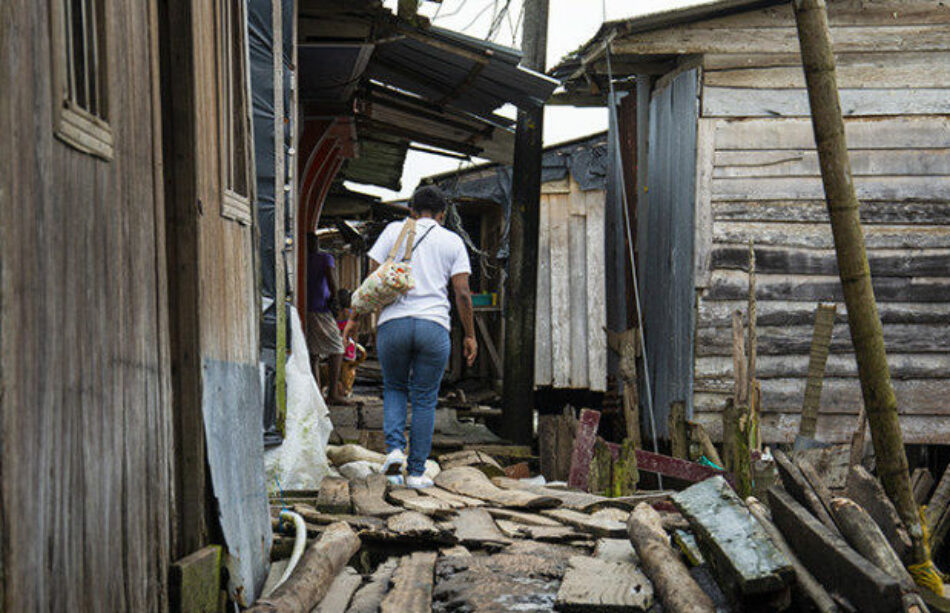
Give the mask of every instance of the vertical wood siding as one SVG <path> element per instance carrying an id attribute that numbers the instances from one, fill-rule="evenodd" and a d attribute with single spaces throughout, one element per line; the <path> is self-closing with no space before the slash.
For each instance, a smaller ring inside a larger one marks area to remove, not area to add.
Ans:
<path id="1" fill-rule="evenodd" d="M 759 31 L 781 41 L 795 33 L 790 9 L 785 6 L 690 25 L 692 40 L 704 39 L 703 138 L 702 172 L 696 218 L 709 220 L 697 227 L 697 239 L 706 245 L 697 261 L 699 300 L 697 315 L 694 403 L 697 417 L 717 438 L 721 431 L 721 409 L 732 388 L 730 311 L 745 307 L 749 239 L 756 244 L 759 351 L 758 370 L 763 392 L 763 434 L 768 442 L 793 440 L 803 399 L 813 318 L 818 301 L 839 303 L 818 424 L 819 439 L 848 441 L 862 401 L 842 298 L 799 59 L 794 46 L 760 44 Z M 906 442 L 950 444 L 950 340 L 945 331 L 950 320 L 950 115 L 946 94 L 950 85 L 946 46 L 950 9 L 931 2 L 881 3 L 880 7 L 843 2 L 831 4 L 832 34 L 838 53 L 838 74 L 856 191 L 860 200 L 869 256 Z M 731 42 L 724 27 L 739 27 L 743 35 Z"/>
<path id="2" fill-rule="evenodd" d="M 569 177 L 562 182 L 548 184 L 542 189 L 540 219 L 535 364 L 535 386 L 540 387 L 583 389 L 606 391 L 606 337 L 603 331 L 606 322 L 604 228 L 605 203 L 603 190 L 583 191 L 574 179 Z"/>
<path id="3" fill-rule="evenodd" d="M 2 488 L 2 609 L 13 611 L 166 610 L 170 496 L 170 406 L 167 325 L 163 292 L 164 255 L 162 190 L 155 169 L 160 166 L 154 39 L 153 3 L 128 0 L 107 1 L 109 118 L 115 141 L 115 157 L 110 163 L 78 152 L 54 138 L 51 116 L 49 2 L 11 0 L 0 5 L 0 258 L 0 327 L 2 331 L 0 477 Z"/>

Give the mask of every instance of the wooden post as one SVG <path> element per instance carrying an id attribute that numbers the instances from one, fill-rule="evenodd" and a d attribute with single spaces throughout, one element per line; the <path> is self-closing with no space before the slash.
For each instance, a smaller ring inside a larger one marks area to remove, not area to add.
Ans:
<path id="1" fill-rule="evenodd" d="M 824 0 L 794 0 L 794 8 L 818 154 L 852 340 L 854 345 L 870 431 L 878 464 L 878 470 L 885 489 L 910 531 L 914 546 L 914 563 L 931 563 L 913 496 L 896 401 L 888 367 L 882 329 L 872 285 L 859 212 L 859 205 L 854 188 L 839 99 L 834 56 Z"/>
<path id="2" fill-rule="evenodd" d="M 688 452 L 687 424 L 686 419 L 686 409 L 685 402 L 681 401 L 673 401 L 670 406 L 670 412 L 668 420 L 668 426 L 670 434 L 671 448 L 671 456 L 682 459 L 689 459 Z"/>
<path id="3" fill-rule="evenodd" d="M 820 406 L 820 398 L 833 328 L 836 310 L 836 304 L 819 304 L 816 312 L 812 342 L 810 352 L 805 393 L 799 432 L 800 438 L 814 439 L 816 434 L 817 419 Z"/>
<path id="4" fill-rule="evenodd" d="M 509 216 L 509 257 L 505 291 L 505 359 L 503 383 L 503 436 L 520 444 L 530 443 L 533 437 L 535 321 L 542 148 L 543 106 L 527 109 L 519 109 L 515 142 L 511 208 Z M 548 11 L 548 0 L 525 0 L 524 5 L 523 48 L 523 66 L 541 72 L 545 72 Z"/>

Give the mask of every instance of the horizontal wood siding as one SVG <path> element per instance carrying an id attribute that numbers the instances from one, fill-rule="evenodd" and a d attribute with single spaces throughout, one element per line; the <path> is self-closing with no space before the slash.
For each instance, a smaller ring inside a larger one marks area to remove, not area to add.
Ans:
<path id="1" fill-rule="evenodd" d="M 80 152 L 53 137 L 50 77 L 50 1 L 13 0 L 0 3 L 0 228 L 0 361 L 0 480 L 2 516 L 1 610 L 12 611 L 167 611 L 169 552 L 171 434 L 167 316 L 164 303 L 164 216 L 159 156 L 161 136 L 157 114 L 154 2 L 135 0 L 106 1 L 109 120 L 114 138 L 114 158 L 107 162 Z"/>
<path id="2" fill-rule="evenodd" d="M 817 429 L 820 439 L 847 441 L 862 403 L 814 142 L 791 7 L 781 6 L 649 33 L 616 44 L 647 53 L 704 53 L 701 114 L 716 127 L 700 133 L 714 140 L 711 171 L 697 191 L 708 190 L 706 216 L 712 221 L 696 232 L 708 241 L 697 313 L 694 394 L 696 417 L 717 438 L 722 431 L 720 412 L 732 388 L 732 311 L 746 308 L 749 240 L 756 245 L 759 372 L 763 396 L 763 432 L 767 441 L 791 441 L 795 436 L 803 397 L 814 314 L 818 302 L 839 303 Z M 875 289 L 907 442 L 950 444 L 950 253 L 950 57 L 950 8 L 933 2 L 830 3 L 832 36 L 838 56 L 842 108 Z"/>
<path id="3" fill-rule="evenodd" d="M 605 196 L 602 190 L 583 191 L 571 177 L 569 183 L 548 184 L 542 191 L 540 218 L 537 303 L 536 309 L 535 386 L 542 387 L 584 389 L 606 391 L 606 339 L 603 329 L 606 323 L 604 229 Z"/>

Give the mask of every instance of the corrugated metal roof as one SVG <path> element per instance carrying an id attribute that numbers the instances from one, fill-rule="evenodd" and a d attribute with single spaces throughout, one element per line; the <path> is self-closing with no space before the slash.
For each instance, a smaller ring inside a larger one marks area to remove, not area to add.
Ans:
<path id="1" fill-rule="evenodd" d="M 347 160 L 341 174 L 345 179 L 359 183 L 370 184 L 397 191 L 401 190 L 401 178 L 409 142 L 406 140 L 379 133 L 361 131 L 358 157 Z"/>

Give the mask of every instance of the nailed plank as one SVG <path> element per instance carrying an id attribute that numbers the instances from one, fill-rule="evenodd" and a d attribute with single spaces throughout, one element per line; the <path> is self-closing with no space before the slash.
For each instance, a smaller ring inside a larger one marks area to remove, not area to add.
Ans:
<path id="1" fill-rule="evenodd" d="M 351 484 L 351 491 L 353 506 L 356 513 L 363 515 L 379 517 L 387 517 L 401 512 L 400 508 L 388 504 L 385 500 L 386 491 L 389 484 L 385 475 L 375 474 L 361 480 L 354 480 Z"/>
<path id="2" fill-rule="evenodd" d="M 451 506 L 453 509 L 457 509 L 469 507 L 480 507 L 486 504 L 484 501 L 474 498 L 453 493 L 439 487 L 419 489 L 423 496 L 432 497 Z"/>
<path id="3" fill-rule="evenodd" d="M 898 582 L 876 567 L 848 546 L 841 537 L 831 532 L 781 488 L 776 486 L 769 489 L 769 498 L 774 522 L 786 538 L 796 555 L 824 586 L 828 591 L 842 594 L 861 611 L 885 613 L 900 610 L 901 604 L 901 591 Z"/>
<path id="4" fill-rule="evenodd" d="M 749 89 L 739 90 L 723 87 L 705 87 L 703 93 L 703 117 L 808 117 L 810 112 L 806 89 Z M 839 90 L 842 116 L 941 115 L 950 112 L 950 89 L 843 89 Z"/>
<path id="5" fill-rule="evenodd" d="M 790 584 L 793 573 L 791 564 L 781 551 L 777 549 L 768 536 L 725 480 L 721 477 L 715 477 L 689 487 L 673 496 L 673 502 L 689 521 L 707 558 L 712 558 L 711 566 L 718 576 L 720 585 L 728 586 L 743 597 L 747 597 L 780 591 Z"/>
<path id="6" fill-rule="evenodd" d="M 574 442 L 568 484 L 572 487 L 582 490 L 587 490 L 590 467 L 600 419 L 600 412 L 589 409 L 582 409 L 579 416 Z"/>
<path id="7" fill-rule="evenodd" d="M 635 565 L 627 563 L 609 562 L 595 558 L 576 556 L 571 558 L 555 602 L 555 608 L 560 611 L 576 612 L 599 611 L 647 611 L 652 607 L 654 598 L 652 584 Z"/>
<path id="8" fill-rule="evenodd" d="M 455 536 L 462 545 L 469 548 L 488 549 L 496 549 L 510 544 L 511 540 L 501 533 L 491 516 L 486 510 L 480 508 L 460 509 L 457 517 L 451 522 L 455 532 Z"/>
<path id="9" fill-rule="evenodd" d="M 619 538 L 626 534 L 626 528 L 623 522 L 604 517 L 597 517 L 569 509 L 551 509 L 542 511 L 543 515 L 554 519 L 564 524 L 571 526 L 600 538 Z"/>
<path id="10" fill-rule="evenodd" d="M 442 470 L 446 470 L 460 466 L 472 466 L 478 469 L 484 473 L 489 477 L 499 476 L 504 474 L 504 470 L 493 457 L 485 453 L 474 450 L 464 450 L 463 450 L 439 456 L 438 460 Z"/>
<path id="11" fill-rule="evenodd" d="M 368 582 L 355 593 L 350 603 L 347 613 L 378 613 L 382 600 L 389 589 L 391 580 L 399 562 L 398 558 L 393 557 L 380 564 L 370 577 Z"/>
<path id="12" fill-rule="evenodd" d="M 437 552 L 414 552 L 408 556 L 403 557 L 393 575 L 393 588 L 383 599 L 380 609 L 381 613 L 427 613 L 431 612 L 435 562 L 437 556 Z"/>
<path id="13" fill-rule="evenodd" d="M 870 121 L 845 117 L 845 131 L 848 144 L 850 149 L 945 148 L 950 140 L 950 117 L 897 117 Z M 716 134 L 716 150 L 782 149 L 803 150 L 816 148 L 810 118 L 774 118 L 770 119 L 718 120 Z"/>
<path id="14" fill-rule="evenodd" d="M 863 89 L 906 88 L 910 89 L 946 87 L 950 82 L 950 54 L 941 52 L 913 54 L 905 57 L 901 54 L 891 54 L 874 61 L 869 58 L 863 62 L 856 58 L 845 64 L 835 66 L 839 87 L 845 90 Z M 704 73 L 704 85 L 711 87 L 762 89 L 805 89 L 804 73 L 799 66 L 784 66 L 741 68 L 708 71 Z"/>
<path id="15" fill-rule="evenodd" d="M 318 511 L 331 514 L 347 514 L 352 513 L 352 505 L 350 495 L 350 487 L 349 483 L 346 479 L 331 477 L 327 477 L 321 482 L 319 492 L 316 499 L 315 507 Z"/>
<path id="16" fill-rule="evenodd" d="M 346 610 L 354 593 L 362 581 L 362 577 L 356 570 L 351 567 L 347 566 L 334 578 L 326 595 L 313 610 L 312 613 L 338 613 Z"/>
<path id="17" fill-rule="evenodd" d="M 466 466 L 453 468 L 442 472 L 436 477 L 435 482 L 438 486 L 458 494 L 487 501 L 497 506 L 519 508 L 549 508 L 559 506 L 560 502 L 556 499 L 548 496 L 533 494 L 529 492 L 520 490 L 504 490 L 494 485 L 480 470 Z"/>
<path id="18" fill-rule="evenodd" d="M 409 510 L 415 511 L 435 517 L 443 518 L 452 515 L 457 507 L 447 502 L 431 496 L 427 496 L 419 492 L 419 490 L 407 488 L 392 488 L 387 495 L 389 500 L 399 504 Z"/>
<path id="19" fill-rule="evenodd" d="M 586 203 L 586 262 L 587 316 L 585 320 L 587 331 L 585 341 L 587 356 L 587 376 L 589 389 L 594 392 L 606 392 L 607 380 L 607 357 L 606 336 L 600 332 L 606 327 L 606 275 L 600 273 L 605 270 L 605 251 L 603 247 L 605 243 L 605 190 L 591 190 L 584 192 Z"/>
<path id="20" fill-rule="evenodd" d="M 715 153 L 713 176 L 718 178 L 768 177 L 775 176 L 815 177 L 820 175 L 816 150 L 725 150 Z M 933 149 L 875 149 L 851 151 L 853 176 L 857 177 L 885 175 L 890 176 L 936 176 L 950 174 L 950 148 Z"/>

